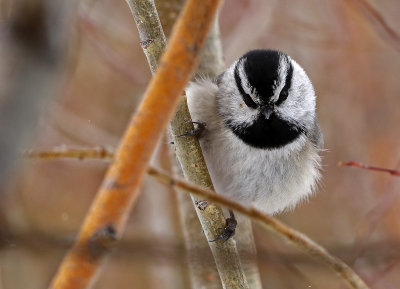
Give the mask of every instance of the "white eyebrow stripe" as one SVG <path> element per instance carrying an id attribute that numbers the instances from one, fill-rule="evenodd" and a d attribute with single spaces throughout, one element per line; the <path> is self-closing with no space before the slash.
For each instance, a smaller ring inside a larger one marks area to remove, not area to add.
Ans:
<path id="1" fill-rule="evenodd" d="M 242 87 L 245 93 L 248 94 L 255 103 L 260 103 L 258 93 L 255 87 L 251 86 L 246 75 L 244 68 L 244 64 L 245 60 L 244 59 L 240 59 L 242 60 L 239 60 L 238 67 L 239 76 L 241 80 Z"/>
<path id="2" fill-rule="evenodd" d="M 280 93 L 284 86 L 285 86 L 287 74 L 289 67 L 290 63 L 289 62 L 290 60 L 286 57 L 281 56 L 279 62 L 278 73 L 279 77 L 278 81 L 274 82 L 274 93 L 273 100 L 274 102 L 278 101 Z"/>

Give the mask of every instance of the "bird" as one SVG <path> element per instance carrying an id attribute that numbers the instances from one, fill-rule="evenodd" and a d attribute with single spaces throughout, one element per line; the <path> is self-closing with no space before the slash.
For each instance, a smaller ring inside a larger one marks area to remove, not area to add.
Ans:
<path id="1" fill-rule="evenodd" d="M 240 57 L 222 73 L 215 78 L 201 77 L 190 83 L 185 90 L 189 109 L 193 122 L 200 124 L 201 131 L 199 140 L 216 192 L 224 195 L 247 206 L 251 206 L 265 213 L 273 215 L 292 209 L 300 202 L 307 199 L 315 191 L 321 175 L 321 153 L 323 146 L 323 137 L 316 113 L 316 96 L 312 83 L 303 68 L 288 55 L 281 51 L 266 49 L 258 49 L 249 51 Z M 237 222 L 231 210 L 227 224 L 220 236 L 213 241 L 230 238 L 234 234 Z"/>

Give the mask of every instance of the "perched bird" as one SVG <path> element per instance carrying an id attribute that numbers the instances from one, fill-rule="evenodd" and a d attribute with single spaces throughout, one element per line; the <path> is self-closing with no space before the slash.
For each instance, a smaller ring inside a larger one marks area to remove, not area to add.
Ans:
<path id="1" fill-rule="evenodd" d="M 282 52 L 271 50 L 252 50 L 243 55 L 215 79 L 203 78 L 189 84 L 186 90 L 188 105 L 193 120 L 204 124 L 205 128 L 199 139 L 212 180 L 216 191 L 244 204 L 251 206 L 270 214 L 278 213 L 288 208 L 294 208 L 298 202 L 307 198 L 313 191 L 320 176 L 320 153 L 323 143 L 323 138 L 318 122 L 315 110 L 316 96 L 311 82 L 302 67 L 289 56 Z M 228 238 L 235 232 L 227 229 L 221 238 Z M 227 222 L 227 228 L 230 221 L 235 222 L 233 212 Z"/>

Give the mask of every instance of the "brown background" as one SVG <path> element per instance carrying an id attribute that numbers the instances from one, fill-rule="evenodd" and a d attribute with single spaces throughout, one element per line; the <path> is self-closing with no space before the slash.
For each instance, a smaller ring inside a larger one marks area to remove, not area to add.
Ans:
<path id="1" fill-rule="evenodd" d="M 325 140 L 323 180 L 316 196 L 292 211 L 278 217 L 311 237 L 353 267 L 372 288 L 398 288 L 400 283 L 400 246 L 399 199 L 400 179 L 387 174 L 340 167 L 336 164 L 342 160 L 354 160 L 385 167 L 400 168 L 400 80 L 400 45 L 354 0 L 329 1 L 325 0 L 227 0 L 221 13 L 221 34 L 226 63 L 230 63 L 247 50 L 257 48 L 272 48 L 285 51 L 303 66 L 313 81 L 318 98 L 318 113 Z M 150 73 L 139 43 L 138 34 L 128 7 L 124 1 L 99 0 L 81 2 L 75 19 L 71 19 L 72 30 L 69 43 L 69 57 L 62 86 L 58 90 L 58 101 L 47 105 L 38 125 L 36 136 L 30 148 L 50 148 L 61 145 L 80 147 L 94 146 L 115 147 L 150 78 Z M 46 288 L 62 257 L 76 233 L 108 165 L 102 161 L 76 161 L 72 160 L 42 161 L 24 161 L 1 195 L 1 226 L 4 230 L 1 240 L 0 263 L 0 289 Z M 145 184 L 140 200 L 133 212 L 124 239 L 105 264 L 96 288 L 188 288 L 186 267 L 176 208 L 172 196 L 164 192 L 164 187 L 149 180 Z M 260 228 L 255 227 L 259 261 L 264 288 L 345 288 L 345 284 L 328 269 Z M 378 1 L 370 2 L 392 29 L 400 31 L 400 4 L 396 0 Z"/>

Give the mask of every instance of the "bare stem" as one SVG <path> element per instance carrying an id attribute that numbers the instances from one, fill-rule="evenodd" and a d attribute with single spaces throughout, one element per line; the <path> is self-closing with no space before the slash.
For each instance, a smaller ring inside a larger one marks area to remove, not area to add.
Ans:
<path id="1" fill-rule="evenodd" d="M 350 288 L 357 289 L 367 289 L 369 288 L 359 276 L 347 265 L 339 259 L 333 256 L 324 248 L 302 233 L 291 228 L 272 216 L 265 214 L 254 208 L 244 206 L 237 202 L 216 193 L 212 190 L 204 188 L 176 177 L 171 176 L 159 169 L 150 166 L 147 173 L 161 182 L 170 186 L 177 188 L 186 193 L 193 193 L 200 197 L 205 198 L 210 201 L 232 209 L 242 214 L 259 223 L 265 228 L 297 247 L 309 255 L 329 266 L 333 271 L 346 281 Z M 90 149 L 83 150 L 81 154 L 78 154 L 76 149 L 71 151 L 65 148 L 62 153 L 59 149 L 52 151 L 38 151 L 32 150 L 24 154 L 30 158 L 48 159 L 64 157 L 67 158 L 75 158 L 79 155 L 79 159 L 85 158 L 85 152 L 89 152 Z M 95 158 L 96 154 L 101 159 L 112 159 L 112 152 L 103 152 L 104 149 L 96 149 L 87 154 L 88 158 Z"/>
<path id="2" fill-rule="evenodd" d="M 182 229 L 185 246 L 191 285 L 192 289 L 208 288 L 211 289 L 218 289 L 222 287 L 215 261 L 207 240 L 205 239 L 203 234 L 199 234 L 202 228 L 193 205 L 192 196 L 185 194 L 177 194 L 180 222 Z M 164 33 L 168 39 L 176 19 L 180 12 L 185 1 L 183 0 L 155 0 L 155 2 Z M 182 175 L 182 171 L 177 161 L 175 153 L 168 148 L 171 156 L 171 167 L 166 171 L 171 172 L 175 171 L 178 175 Z M 210 43 L 209 39 L 203 51 L 200 63 L 200 67 L 204 61 L 204 50 L 206 50 Z"/>
<path id="3" fill-rule="evenodd" d="M 138 28 L 141 39 L 141 44 L 149 63 L 152 72 L 156 71 L 157 63 L 157 59 L 160 57 L 165 40 L 160 22 L 153 0 L 136 0 L 138 1 L 127 0 Z M 222 284 L 224 288 L 249 288 L 241 264 L 235 242 L 232 239 L 224 243 L 210 243 L 209 245 L 213 254 L 218 270 Z M 176 150 L 176 154 L 183 171 L 184 176 L 190 181 L 208 188 L 213 188 L 212 184 L 198 140 L 195 138 L 178 138 L 174 140 Z M 210 205 L 204 210 L 195 209 L 201 223 L 205 234 L 209 239 L 213 239 L 220 234 L 220 230 L 225 226 L 225 218 L 222 209 L 214 205 Z M 222 58 L 221 49 L 215 49 L 210 45 L 221 45 L 214 40 L 218 35 L 218 31 L 215 20 L 214 25 L 208 40 L 205 51 L 209 54 L 203 52 L 201 64 L 206 64 L 207 71 L 203 68 L 202 73 L 214 76 L 221 70 Z M 173 136 L 179 135 L 194 129 L 185 99 L 178 105 L 175 116 L 171 122 L 171 131 Z M 212 60 L 208 57 L 204 55 L 213 56 Z M 154 45 L 155 49 L 150 47 Z"/>
<path id="4" fill-rule="evenodd" d="M 246 207 L 239 203 L 214 192 L 213 190 L 203 188 L 197 185 L 193 184 L 181 179 L 175 178 L 156 168 L 152 167 L 148 171 L 149 175 L 168 185 L 173 186 L 180 189 L 184 192 L 190 192 L 202 197 L 210 201 L 230 208 L 246 216 L 259 223 L 265 228 L 294 245 L 316 259 L 328 265 L 332 270 L 346 281 L 350 288 L 357 289 L 367 289 L 369 288 L 361 278 L 346 264 L 338 258 L 333 256 L 324 248 L 302 233 L 291 228 L 272 216 L 265 214 L 258 210 L 252 207 Z"/>
<path id="5" fill-rule="evenodd" d="M 154 4 L 154 0 L 126 0 L 127 3 L 132 13 L 139 32 L 141 41 L 140 43 L 143 50 L 147 58 L 151 72 L 154 73 L 157 68 L 159 59 L 164 51 L 166 44 L 166 39 Z"/>
<path id="6" fill-rule="evenodd" d="M 390 174 L 394 176 L 400 177 L 400 171 L 392 169 L 385 168 L 373 166 L 368 165 L 360 163 L 354 161 L 344 162 L 342 161 L 338 163 L 338 166 L 348 166 L 360 168 L 373 171 L 385 172 Z"/>

